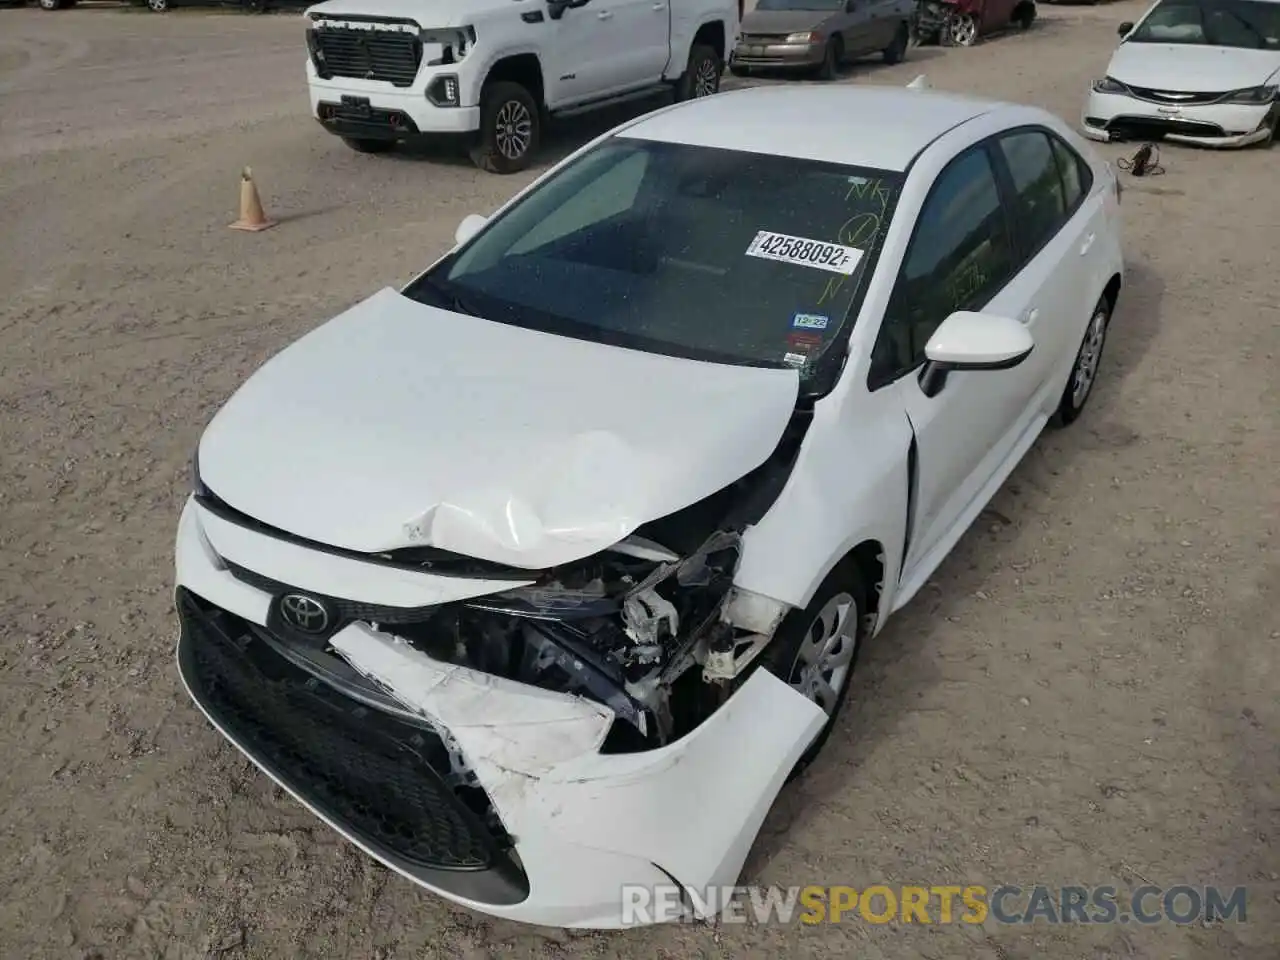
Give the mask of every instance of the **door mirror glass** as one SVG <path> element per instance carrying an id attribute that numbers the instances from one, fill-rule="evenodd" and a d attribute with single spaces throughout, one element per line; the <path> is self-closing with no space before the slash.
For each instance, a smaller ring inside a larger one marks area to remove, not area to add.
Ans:
<path id="1" fill-rule="evenodd" d="M 931 336 L 925 347 L 926 363 L 921 373 L 921 386 L 927 396 L 934 396 L 940 391 L 948 373 L 956 370 L 989 371 L 1005 370 L 1018 366 L 1032 351 L 1035 342 L 1026 326 L 1014 319 L 997 315 L 959 310 L 949 315 Z"/>
<path id="2" fill-rule="evenodd" d="M 472 213 L 466 216 L 459 224 L 455 231 L 455 243 L 460 246 L 473 237 L 487 222 L 487 218 L 481 215 Z"/>

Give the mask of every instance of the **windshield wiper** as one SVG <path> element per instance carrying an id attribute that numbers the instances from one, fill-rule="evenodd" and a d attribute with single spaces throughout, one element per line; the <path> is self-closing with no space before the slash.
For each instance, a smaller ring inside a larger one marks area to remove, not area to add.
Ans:
<path id="1" fill-rule="evenodd" d="M 437 305 L 461 314 L 478 317 L 481 315 L 468 305 L 457 292 L 453 285 L 438 279 L 433 274 L 428 274 L 407 293 L 419 300 L 421 292 L 429 291 L 430 297 Z"/>

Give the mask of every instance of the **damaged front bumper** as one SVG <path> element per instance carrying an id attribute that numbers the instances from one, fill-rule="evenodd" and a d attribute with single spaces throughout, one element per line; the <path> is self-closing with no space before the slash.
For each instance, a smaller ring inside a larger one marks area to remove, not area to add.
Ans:
<path id="1" fill-rule="evenodd" d="M 735 881 L 756 834 L 787 774 L 826 721 L 822 710 L 766 671 L 751 672 L 715 711 L 687 731 L 654 748 L 611 753 L 610 733 L 623 719 L 597 698 L 549 690 L 431 656 L 399 636 L 395 624 L 375 626 L 355 617 L 318 645 L 270 629 L 274 596 L 234 572 L 235 566 L 254 562 L 262 575 L 308 589 L 332 593 L 327 579 L 370 585 L 362 593 L 407 609 L 457 593 L 494 589 L 493 583 L 375 567 L 342 557 L 320 555 L 261 533 L 222 526 L 192 502 L 184 510 L 178 537 L 179 668 L 191 697 L 221 733 L 286 790 L 345 837 L 400 874 L 463 906 L 512 919 L 556 926 L 610 928 L 624 925 L 622 886 L 677 882 L 695 890 Z"/>

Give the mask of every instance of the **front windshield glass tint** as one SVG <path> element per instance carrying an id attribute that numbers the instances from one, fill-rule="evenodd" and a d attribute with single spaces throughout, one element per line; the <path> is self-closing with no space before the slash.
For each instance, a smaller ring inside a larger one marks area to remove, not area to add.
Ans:
<path id="1" fill-rule="evenodd" d="M 762 11 L 791 11 L 806 10 L 831 12 L 843 9 L 845 0 L 759 0 L 754 9 Z"/>
<path id="2" fill-rule="evenodd" d="M 812 391 L 814 370 L 833 344 L 846 338 L 845 321 L 854 314 L 900 186 L 901 174 L 773 156 L 615 137 L 578 159 L 490 224 L 471 244 L 410 286 L 406 295 L 427 303 L 513 325 L 669 355 L 743 365 L 797 367 Z"/>
<path id="3" fill-rule="evenodd" d="M 1280 49 L 1280 3 L 1251 0 L 1211 0 L 1207 2 L 1190 2 L 1186 0 L 1166 0 L 1157 6 L 1127 38 L 1128 42 L 1140 42 L 1200 45 L 1254 49 Z"/>

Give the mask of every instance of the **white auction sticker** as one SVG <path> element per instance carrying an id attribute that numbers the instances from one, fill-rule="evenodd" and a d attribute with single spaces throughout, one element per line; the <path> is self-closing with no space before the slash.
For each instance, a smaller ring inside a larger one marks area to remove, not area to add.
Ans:
<path id="1" fill-rule="evenodd" d="M 759 231 L 747 249 L 745 255 L 804 266 L 851 276 L 863 256 L 863 250 L 838 244 L 766 231 Z"/>

